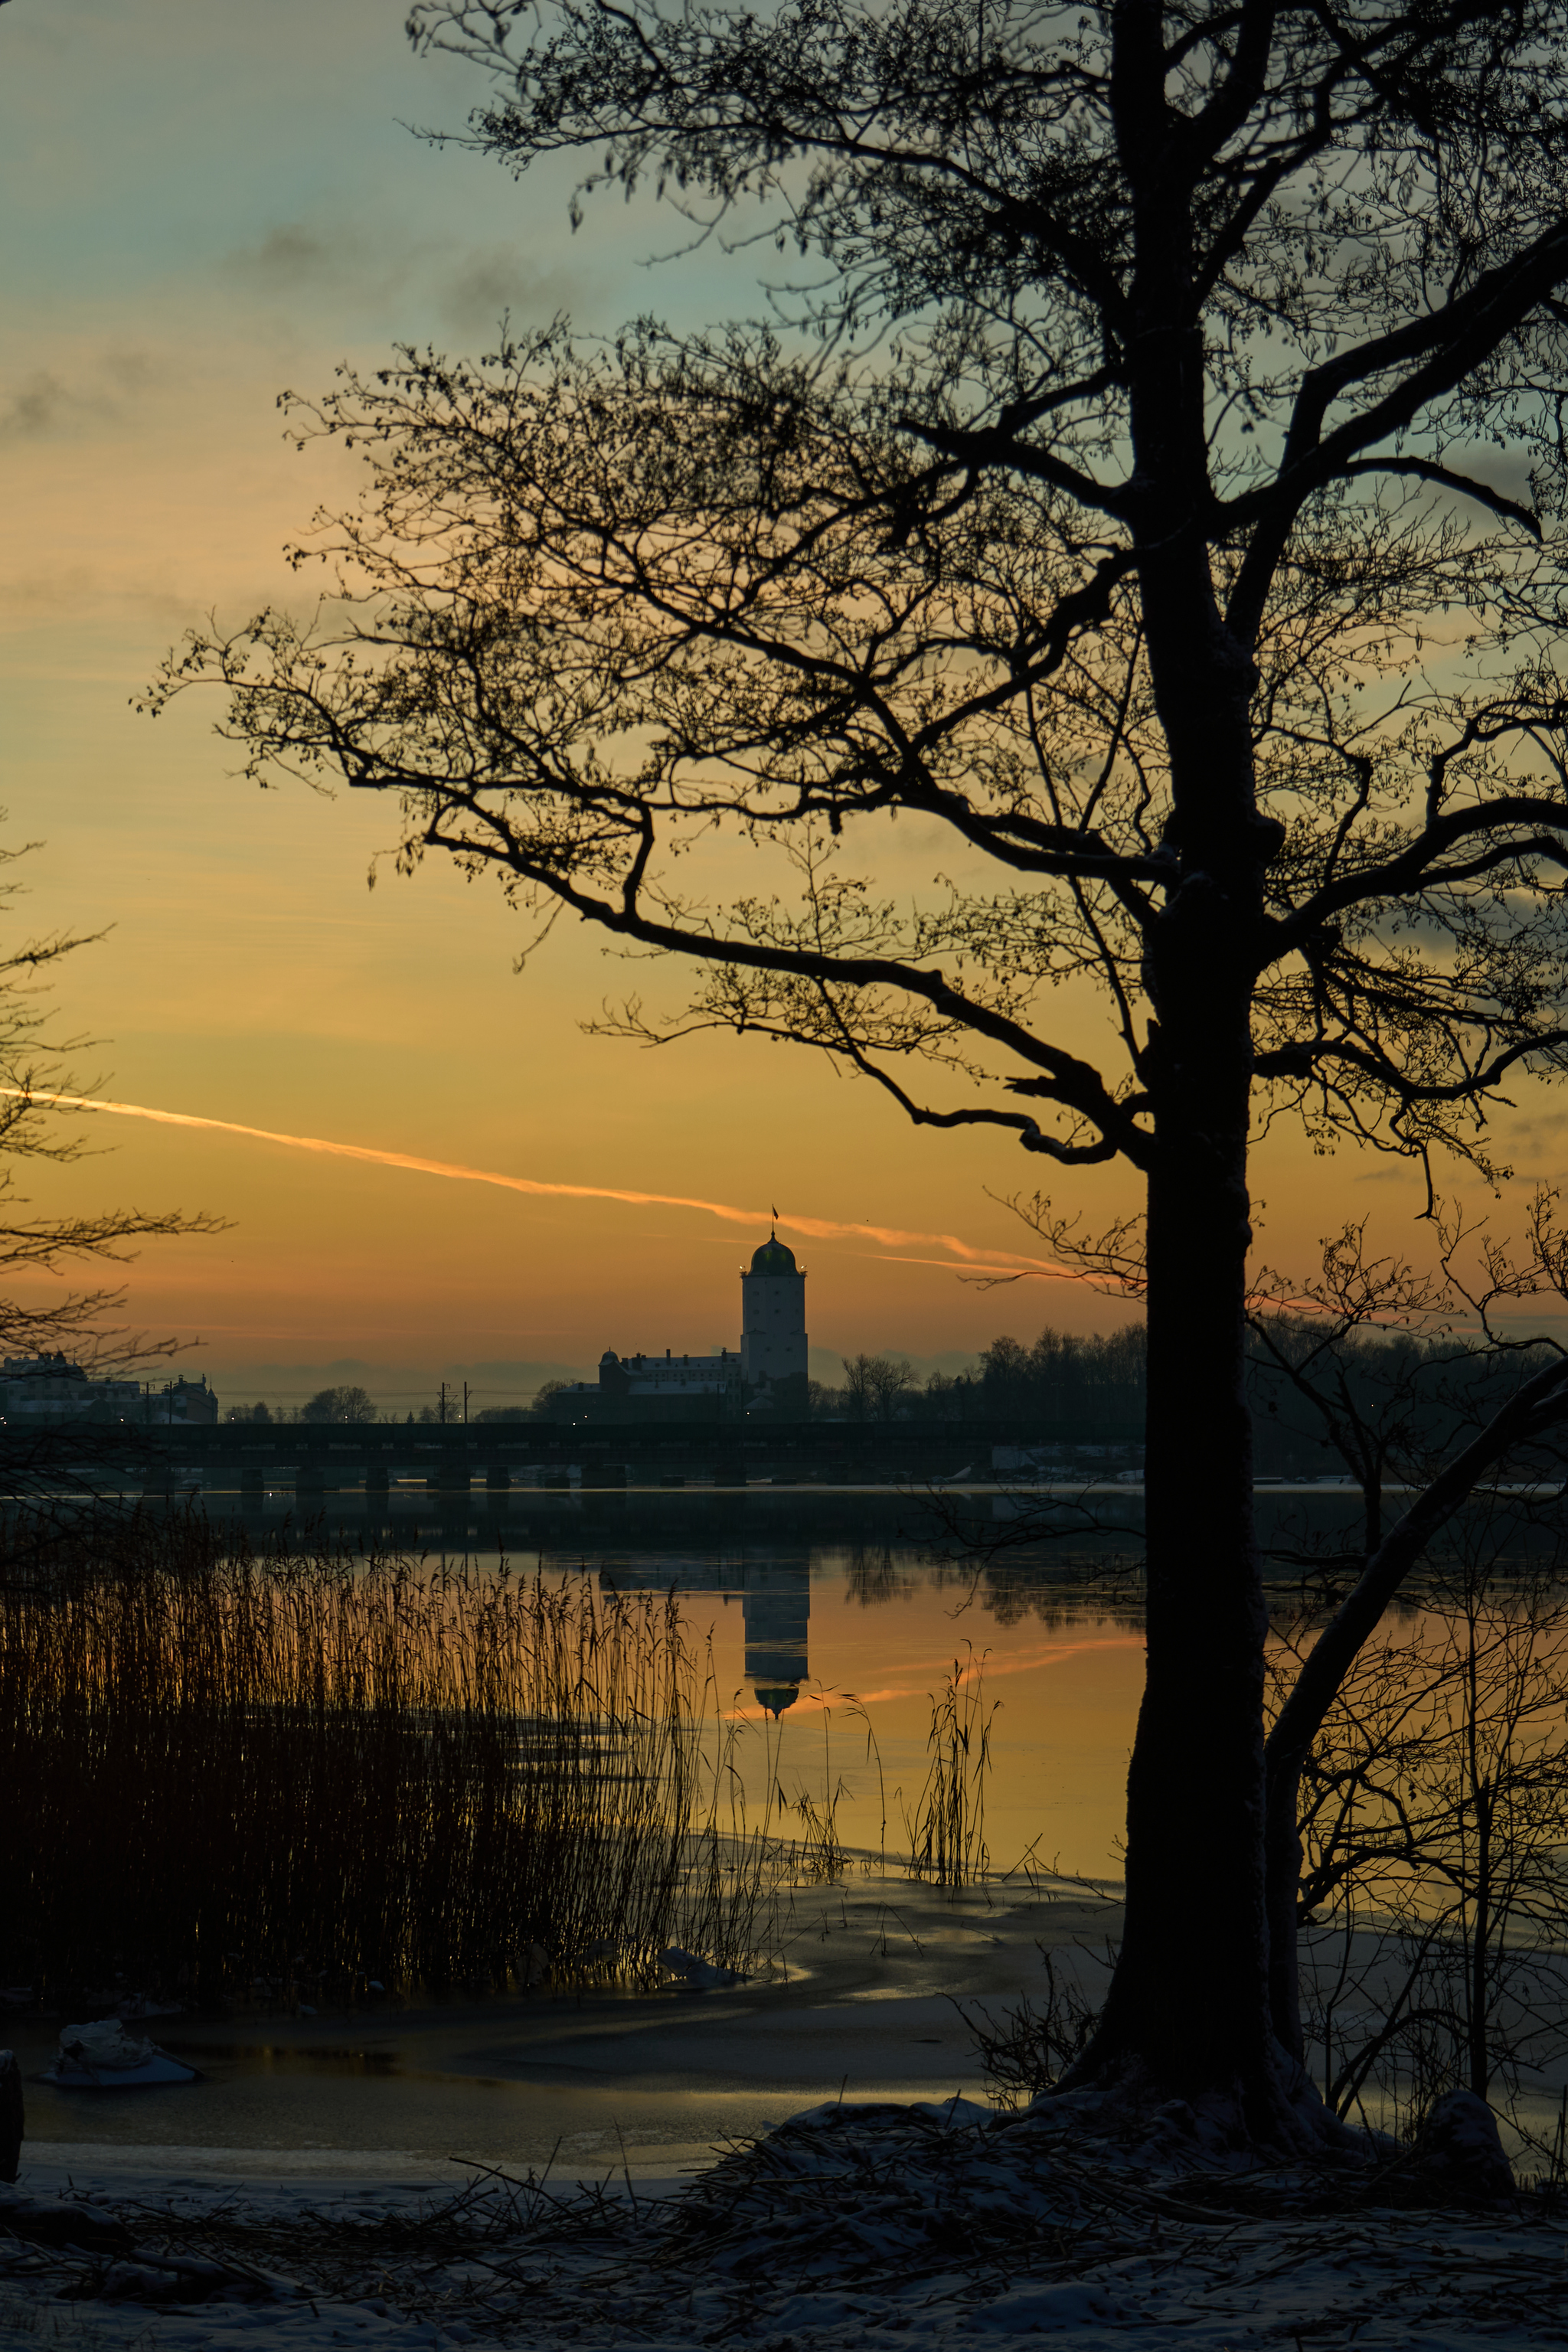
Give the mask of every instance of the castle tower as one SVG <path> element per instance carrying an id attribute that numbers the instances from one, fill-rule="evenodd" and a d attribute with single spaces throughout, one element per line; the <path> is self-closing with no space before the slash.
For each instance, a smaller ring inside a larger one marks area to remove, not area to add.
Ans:
<path id="1" fill-rule="evenodd" d="M 742 1273 L 742 1376 L 749 1407 L 765 1407 L 785 1418 L 804 1417 L 806 1408 L 807 1342 L 805 1318 L 805 1270 L 797 1268 L 792 1250 L 778 1242 L 775 1234 L 754 1253 L 749 1270 Z"/>
<path id="2" fill-rule="evenodd" d="M 805 1557 L 798 1559 L 772 1559 L 747 1563 L 742 1602 L 745 1643 L 744 1673 L 760 1705 L 776 1719 L 797 1700 L 800 1687 L 808 1678 L 807 1647 L 810 1603 L 809 1567 Z"/>

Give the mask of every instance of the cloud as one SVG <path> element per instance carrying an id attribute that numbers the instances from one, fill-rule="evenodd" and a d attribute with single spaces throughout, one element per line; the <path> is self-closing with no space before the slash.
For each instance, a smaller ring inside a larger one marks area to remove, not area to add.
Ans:
<path id="1" fill-rule="evenodd" d="M 105 351 L 98 363 L 100 373 L 118 393 L 130 397 L 135 397 L 154 387 L 165 372 L 163 366 L 148 352 L 134 349 L 112 348 Z"/>
<path id="2" fill-rule="evenodd" d="M 74 403 L 66 386 L 52 373 L 39 371 L 11 394 L 0 415 L 0 438 L 37 438 L 47 435 L 68 413 Z"/>
<path id="3" fill-rule="evenodd" d="M 592 285 L 584 277 L 558 271 L 538 276 L 516 253 L 502 247 L 475 254 L 444 278 L 438 299 L 442 318 L 464 335 L 490 335 L 504 315 L 518 323 L 542 324 L 584 303 L 591 296 Z"/>
<path id="4" fill-rule="evenodd" d="M 10 580 L 0 581 L 0 625 L 37 626 L 41 619 L 78 614 L 99 600 L 102 587 L 99 574 L 83 564 L 21 574 Z"/>
<path id="5" fill-rule="evenodd" d="M 37 368 L 6 394 L 0 394 L 0 440 L 30 441 L 55 437 L 120 415 L 126 401 L 137 398 L 156 380 L 157 370 L 148 355 L 132 349 L 111 349 L 89 361 L 82 374 L 68 383 L 50 367 Z"/>
<path id="6" fill-rule="evenodd" d="M 231 257 L 231 265 L 239 275 L 254 277 L 271 288 L 280 289 L 340 275 L 340 260 L 327 241 L 315 231 L 300 223 L 289 223 L 270 229 L 256 247 L 242 249 Z"/>
<path id="7" fill-rule="evenodd" d="M 535 271 L 520 245 L 464 247 L 449 238 L 397 237 L 381 229 L 342 221 L 326 226 L 298 220 L 272 225 L 254 242 L 231 251 L 223 268 L 245 290 L 279 299 L 351 299 L 357 304 L 421 311 L 431 302 L 444 325 L 465 339 L 492 338 L 503 315 L 526 324 L 542 323 L 590 298 L 593 284 L 582 272 Z"/>
<path id="8" fill-rule="evenodd" d="M 320 226 L 306 219 L 273 224 L 253 242 L 230 250 L 219 265 L 224 275 L 247 297 L 262 296 L 282 301 L 330 298 L 340 311 L 347 299 L 378 306 L 404 294 L 421 253 L 418 245 L 399 245 L 384 235 L 343 220 Z"/>

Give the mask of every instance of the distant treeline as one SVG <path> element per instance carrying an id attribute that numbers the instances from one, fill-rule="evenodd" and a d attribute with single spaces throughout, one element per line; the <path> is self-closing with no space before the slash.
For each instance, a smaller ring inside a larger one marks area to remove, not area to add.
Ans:
<path id="1" fill-rule="evenodd" d="M 1310 1318 L 1268 1317 L 1254 1331 L 1247 1375 L 1257 1470 L 1264 1475 L 1342 1468 L 1381 1475 L 1424 1475 L 1493 1415 L 1514 1390 L 1557 1352 L 1544 1342 L 1496 1345 L 1466 1335 L 1357 1331 L 1325 1343 L 1321 1326 Z"/>
<path id="2" fill-rule="evenodd" d="M 845 1360 L 843 1384 L 810 1383 L 810 1408 L 815 1417 L 866 1421 L 911 1418 L 1016 1423 L 1021 1420 L 1114 1428 L 1118 1434 L 1141 1429 L 1144 1410 L 1146 1341 L 1143 1328 L 1139 1324 L 1108 1335 L 1073 1335 L 1047 1327 L 1030 1346 L 1004 1335 L 981 1352 L 974 1370 L 952 1375 L 935 1372 L 921 1382 L 905 1360 L 894 1355 L 861 1355 Z"/>
<path id="3" fill-rule="evenodd" d="M 1448 1449 L 1544 1360 L 1544 1346 L 1492 1347 L 1463 1337 L 1359 1331 L 1331 1340 L 1312 1318 L 1275 1316 L 1261 1322 L 1253 1335 L 1247 1376 L 1258 1475 L 1289 1476 L 1346 1468 L 1348 1446 L 1394 1476 Z M 842 1382 L 808 1384 L 812 1418 L 864 1423 L 930 1419 L 1035 1431 L 1044 1444 L 1135 1445 L 1141 1440 L 1145 1407 L 1147 1343 L 1140 1322 L 1109 1334 L 1078 1335 L 1046 1327 L 1031 1344 L 1003 1334 L 980 1352 L 973 1370 L 920 1378 L 905 1358 L 889 1353 L 845 1359 Z M 235 1407 L 225 1417 L 232 1421 L 340 1423 L 458 1421 L 455 1405 L 384 1416 L 363 1387 L 325 1389 L 299 1408 Z M 469 1415 L 477 1422 L 521 1422 L 547 1415 L 559 1381 L 552 1381 L 526 1406 L 492 1407 Z"/>
<path id="4" fill-rule="evenodd" d="M 1395 1476 L 1443 1453 L 1495 1412 L 1507 1395 L 1546 1360 L 1545 1345 L 1495 1347 L 1468 1337 L 1359 1331 L 1327 1340 L 1321 1324 L 1309 1318 L 1267 1318 L 1252 1338 L 1247 1378 L 1258 1475 L 1284 1476 L 1344 1470 L 1347 1446 Z M 920 1418 L 1036 1425 L 1042 1442 L 1069 1445 L 1138 1442 L 1145 1409 L 1147 1347 L 1142 1323 L 1105 1335 L 1075 1335 L 1047 1327 L 1028 1345 L 1004 1335 L 981 1352 L 973 1371 L 919 1379 L 906 1360 L 889 1354 L 847 1359 L 842 1384 L 811 1383 L 813 1416 L 859 1421 Z"/>
<path id="5" fill-rule="evenodd" d="M 268 1406 L 265 1402 L 230 1406 L 222 1416 L 229 1423 L 294 1425 L 395 1423 L 422 1425 L 459 1423 L 464 1417 L 456 1401 L 447 1399 L 442 1406 L 426 1405 L 417 1411 L 384 1412 L 363 1387 L 339 1385 L 324 1389 L 299 1406 Z M 479 1423 L 526 1421 L 533 1417 L 527 1406 L 489 1408 L 471 1413 L 468 1418 Z M 551 1393 L 563 1384 L 553 1381 L 547 1385 Z"/>

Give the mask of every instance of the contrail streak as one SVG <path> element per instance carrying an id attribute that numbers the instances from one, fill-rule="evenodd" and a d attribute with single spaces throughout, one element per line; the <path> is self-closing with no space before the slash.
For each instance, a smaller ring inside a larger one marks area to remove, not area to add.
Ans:
<path id="1" fill-rule="evenodd" d="M 984 1254 L 971 1253 L 972 1263 L 966 1263 L 962 1269 L 966 1276 L 1008 1279 L 1023 1274 L 1073 1282 L 1085 1282 L 1092 1279 L 1088 1274 L 1037 1260 L 1007 1260 L 1005 1253 L 992 1252 Z M 903 1264 L 924 1266 L 950 1266 L 951 1261 L 900 1255 L 854 1253 L 878 1264 Z M 851 1234 L 863 1236 L 874 1228 L 847 1228 Z"/>
<path id="2" fill-rule="evenodd" d="M 773 1222 L 766 1212 L 692 1197 L 531 1179 L 370 1147 L 260 1129 L 239 1123 L 106 1099 L 0 1086 L 0 1096 L 85 1111 L 108 1113 L 180 1128 L 226 1134 L 302 1150 L 457 1181 L 479 1182 L 532 1196 L 605 1201 L 630 1205 L 672 1206 L 708 1214 L 726 1223 L 752 1226 Z M 954 1235 L 785 1215 L 776 1221 L 806 1238 L 873 1240 L 891 1246 L 925 1244 L 942 1247 L 962 1265 L 1004 1262 L 1012 1269 L 1082 1279 L 1048 1262 L 1021 1255 L 978 1249 Z"/>

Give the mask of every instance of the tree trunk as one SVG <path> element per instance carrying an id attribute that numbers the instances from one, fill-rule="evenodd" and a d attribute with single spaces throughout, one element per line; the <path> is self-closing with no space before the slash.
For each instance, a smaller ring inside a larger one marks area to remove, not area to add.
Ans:
<path id="1" fill-rule="evenodd" d="M 1204 343 L 1193 279 L 1194 231 L 1185 129 L 1168 107 L 1163 17 L 1151 0 L 1114 11 L 1111 84 L 1119 147 L 1132 194 L 1133 272 L 1129 299 L 1130 505 L 1151 682 L 1170 761 L 1171 814 L 1161 845 L 1176 868 L 1160 912 L 1145 918 L 1145 982 L 1154 1015 L 1140 1071 L 1154 1118 L 1147 1208 L 1146 1680 L 1129 1776 L 1125 1933 L 1099 2032 L 1068 2081 L 1131 2075 L 1163 2095 L 1217 2101 L 1258 2142 L 1287 2147 L 1305 2136 L 1271 2021 L 1266 1904 L 1263 1715 L 1266 1617 L 1253 1524 L 1251 1426 L 1245 1385 L 1252 992 L 1267 954 L 1263 875 L 1283 833 L 1258 812 L 1250 711 L 1257 666 L 1219 610 L 1202 519 L 1212 506 Z"/>
<path id="2" fill-rule="evenodd" d="M 1217 2095 L 1238 2108 L 1248 2130 L 1265 2141 L 1294 2137 L 1270 2015 L 1265 1882 L 1263 1703 L 1266 1614 L 1254 1537 L 1250 1422 L 1245 1398 L 1244 1286 L 1249 1234 L 1246 1166 L 1247 1054 L 1233 1013 L 1226 1070 L 1161 1138 L 1159 1165 L 1150 1180 L 1148 1232 L 1147 1675 L 1128 1784 L 1126 1931 L 1100 2028 L 1081 2073 L 1088 2078 L 1132 2058 L 1167 2096 Z M 1186 1097 L 1193 1073 L 1171 1072 Z"/>
<path id="3" fill-rule="evenodd" d="M 1264 1669 L 1267 1619 L 1254 1533 L 1251 1425 L 1246 1393 L 1246 1287 L 1250 1234 L 1247 1161 L 1252 1056 L 1249 1012 L 1262 929 L 1262 868 L 1279 833 L 1257 816 L 1248 720 L 1251 667 L 1215 612 L 1206 567 L 1155 553 L 1142 576 L 1156 696 L 1172 756 L 1177 816 L 1166 839 L 1180 854 L 1181 876 L 1151 934 L 1147 985 L 1156 1013 L 1143 1073 L 1154 1109 L 1155 1148 L 1147 1187 L 1148 1380 L 1146 1468 L 1147 1671 L 1128 1786 L 1125 1935 L 1100 2031 L 1074 2079 L 1101 2079 L 1131 2063 L 1163 2095 L 1221 2101 L 1250 2137 L 1272 2146 L 1299 2145 L 1307 2128 L 1291 2106 L 1291 2075 L 1271 2025 L 1265 1870 Z"/>

